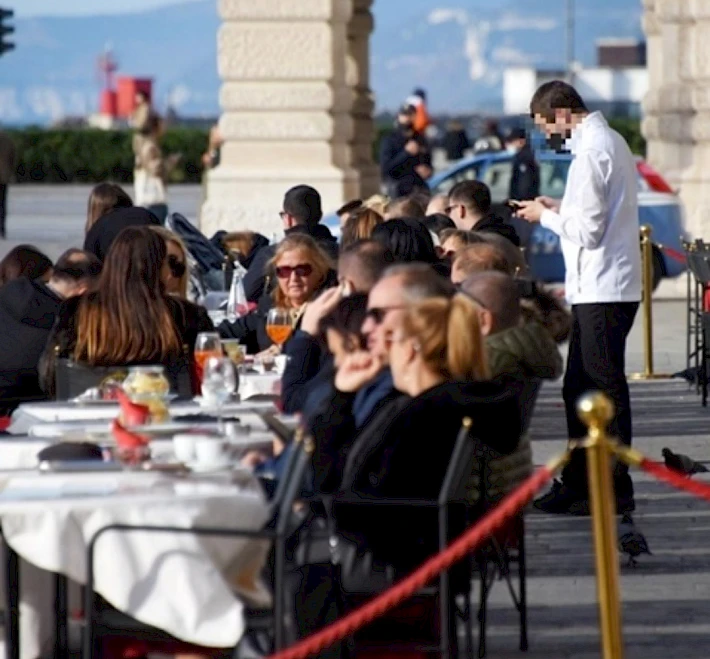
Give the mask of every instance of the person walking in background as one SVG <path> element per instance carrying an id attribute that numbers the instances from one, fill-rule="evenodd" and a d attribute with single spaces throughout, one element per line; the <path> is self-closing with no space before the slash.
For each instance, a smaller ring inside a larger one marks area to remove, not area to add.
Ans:
<path id="1" fill-rule="evenodd" d="M 464 127 L 458 120 L 452 120 L 448 125 L 443 140 L 443 147 L 446 153 L 448 161 L 457 161 L 463 158 L 466 150 L 472 148 Z"/>
<path id="2" fill-rule="evenodd" d="M 413 91 L 411 96 L 406 99 L 406 104 L 413 106 L 415 110 L 413 125 L 415 132 L 424 134 L 426 130 L 431 124 L 431 118 L 428 112 L 426 92 L 422 88 L 418 88 Z"/>
<path id="3" fill-rule="evenodd" d="M 485 122 L 483 131 L 480 137 L 475 141 L 473 149 L 474 154 L 482 153 L 497 152 L 503 150 L 503 140 L 500 135 L 497 121 L 490 119 Z"/>
<path id="4" fill-rule="evenodd" d="M 629 390 L 625 372 L 626 342 L 641 299 L 641 262 L 639 246 L 638 187 L 635 160 L 625 140 L 611 128 L 600 112 L 590 112 L 578 92 L 566 82 L 554 81 L 541 86 L 531 100 L 531 116 L 549 139 L 565 139 L 575 157 L 571 165 L 562 204 L 546 197 L 524 202 L 516 214 L 529 222 L 538 223 L 559 235 L 566 268 L 566 296 L 572 310 L 573 322 L 563 391 L 569 439 L 585 438 L 587 429 L 577 416 L 576 405 L 581 395 L 590 390 L 603 391 L 614 401 L 615 415 L 609 427 L 610 434 L 629 446 L 632 439 L 632 421 Z M 537 509 L 550 513 L 589 514 L 585 455 L 576 449 L 572 459 L 562 472 L 562 482 L 555 481 L 551 492 L 534 502 Z M 619 461 L 613 469 L 617 512 L 634 511 L 633 485 L 626 466 Z"/>
<path id="5" fill-rule="evenodd" d="M 167 200 L 167 181 L 170 174 L 181 158 L 181 154 L 173 154 L 165 159 L 160 146 L 160 141 L 163 131 L 163 121 L 158 115 L 152 114 L 149 118 L 141 144 L 138 162 L 140 166 L 136 168 L 134 175 L 135 197 L 135 205 L 144 207 L 150 211 L 163 223 L 167 216 L 168 211 Z"/>
<path id="6" fill-rule="evenodd" d="M 137 170 L 140 166 L 140 157 L 143 141 L 148 129 L 148 125 L 152 115 L 154 114 L 149 98 L 146 93 L 142 91 L 138 91 L 135 98 L 136 102 L 136 106 L 130 118 L 130 126 L 135 130 L 132 141 L 132 145 L 135 162 L 134 166 Z"/>
<path id="7" fill-rule="evenodd" d="M 506 150 L 513 155 L 509 199 L 514 200 L 533 200 L 539 196 L 540 188 L 540 182 L 539 167 L 528 141 L 525 129 L 521 128 L 515 128 L 506 133 L 505 142 Z"/>
<path id="8" fill-rule="evenodd" d="M 11 137 L 5 131 L 0 131 L 0 238 L 6 238 L 7 191 L 8 185 L 14 176 L 16 164 L 16 151 L 14 143 Z"/>
<path id="9" fill-rule="evenodd" d="M 430 148 L 424 135 L 415 130 L 414 125 L 416 110 L 414 106 L 406 104 L 400 108 L 395 125 L 395 130 L 383 138 L 380 154 L 380 164 L 382 180 L 386 187 L 388 195 L 393 199 L 407 196 L 416 191 L 428 189 L 425 181 L 432 173 Z"/>

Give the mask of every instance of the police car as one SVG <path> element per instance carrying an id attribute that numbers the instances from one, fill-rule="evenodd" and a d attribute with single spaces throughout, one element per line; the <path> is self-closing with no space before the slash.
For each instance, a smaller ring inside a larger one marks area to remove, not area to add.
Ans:
<path id="1" fill-rule="evenodd" d="M 654 289 L 663 277 L 676 277 L 686 270 L 682 242 L 685 238 L 682 207 L 678 197 L 664 179 L 639 157 L 637 164 L 639 191 L 638 196 L 640 225 L 649 225 L 652 229 L 654 264 Z M 467 180 L 481 180 L 490 187 L 493 204 L 501 204 L 507 200 L 512 172 L 512 156 L 506 152 L 480 154 L 460 161 L 450 168 L 432 177 L 428 182 L 433 193 L 448 193 L 455 184 Z M 549 230 L 537 225 L 531 225 L 512 217 L 511 222 L 519 231 L 532 272 L 537 279 L 548 282 L 560 282 L 564 280 L 564 264 L 558 236 Z M 572 154 L 541 151 L 536 154 L 540 170 L 540 194 L 554 198 L 562 198 L 572 158 Z"/>

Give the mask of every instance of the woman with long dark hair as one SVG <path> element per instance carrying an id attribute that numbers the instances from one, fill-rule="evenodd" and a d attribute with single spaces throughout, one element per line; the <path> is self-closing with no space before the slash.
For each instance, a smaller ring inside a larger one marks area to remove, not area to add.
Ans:
<path id="1" fill-rule="evenodd" d="M 167 248 L 164 238 L 148 227 L 128 227 L 117 236 L 109 251 L 97 286 L 92 292 L 67 301 L 60 311 L 58 320 L 45 352 L 43 375 L 45 391 L 54 392 L 54 356 L 61 356 L 87 366 L 119 366 L 135 364 L 162 364 L 169 366 L 192 352 L 198 331 L 201 331 L 199 319 L 193 318 L 196 307 L 166 293 L 164 281 L 167 264 Z"/>
<path id="2" fill-rule="evenodd" d="M 85 235 L 91 229 L 98 219 L 112 210 L 119 208 L 128 208 L 134 205 L 129 195 L 119 185 L 112 183 L 104 182 L 96 185 L 91 191 L 88 202 L 87 215 L 87 220 L 85 226 Z"/>

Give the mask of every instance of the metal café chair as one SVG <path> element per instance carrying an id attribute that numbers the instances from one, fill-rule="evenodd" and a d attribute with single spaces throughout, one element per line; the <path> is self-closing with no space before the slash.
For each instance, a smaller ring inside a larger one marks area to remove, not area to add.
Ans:
<path id="1" fill-rule="evenodd" d="M 266 525 L 261 530 L 202 527 L 189 528 L 169 526 L 114 524 L 102 528 L 94 534 L 87 547 L 87 580 L 85 590 L 85 611 L 83 645 L 83 658 L 90 659 L 100 656 L 100 640 L 109 637 L 129 637 L 135 640 L 180 642 L 166 633 L 139 622 L 128 616 L 102 605 L 94 590 L 95 576 L 94 558 L 98 541 L 107 533 L 168 533 L 231 538 L 239 537 L 269 540 L 274 543 L 274 600 L 272 609 L 246 610 L 246 634 L 265 634 L 271 637 L 271 649 L 276 650 L 283 648 L 285 643 L 285 613 L 286 543 L 294 529 L 292 514 L 294 503 L 300 494 L 309 457 L 303 446 L 303 442 L 299 439 L 295 443 L 284 469 L 284 476 L 279 482 L 270 503 L 271 515 Z M 191 645 L 187 651 L 195 651 Z"/>

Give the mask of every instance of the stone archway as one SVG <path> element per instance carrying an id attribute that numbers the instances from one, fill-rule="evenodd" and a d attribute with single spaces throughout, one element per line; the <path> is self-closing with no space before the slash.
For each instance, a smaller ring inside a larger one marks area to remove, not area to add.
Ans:
<path id="1" fill-rule="evenodd" d="M 224 139 L 220 165 L 208 174 L 206 200 L 202 210 L 201 229 L 208 235 L 218 229 L 252 228 L 267 233 L 281 228 L 278 213 L 285 189 L 304 182 L 320 190 L 325 210 L 333 210 L 345 200 L 376 191 L 378 179 L 371 157 L 373 100 L 369 87 L 369 36 L 372 30 L 371 0 L 217 0 L 222 23 L 218 35 L 218 70 L 222 80 L 220 129 Z"/>

